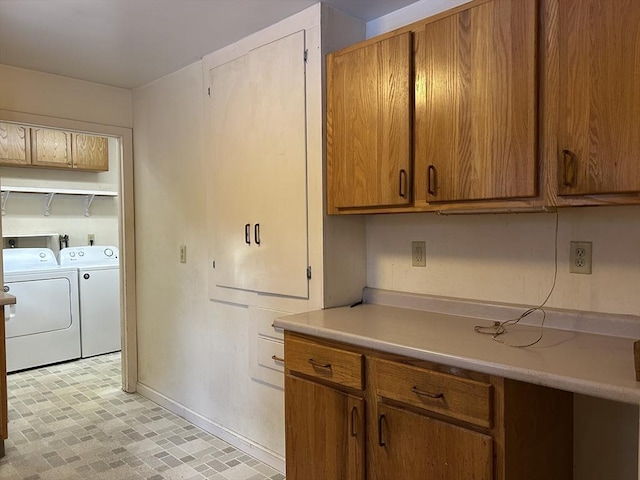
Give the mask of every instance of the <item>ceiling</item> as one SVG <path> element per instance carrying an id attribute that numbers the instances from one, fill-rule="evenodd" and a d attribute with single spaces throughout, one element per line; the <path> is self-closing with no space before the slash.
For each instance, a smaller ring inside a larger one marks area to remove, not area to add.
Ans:
<path id="1" fill-rule="evenodd" d="M 147 83 L 195 62 L 203 56 L 315 4 L 319 0 L 0 0 L 0 63 L 130 89 Z M 368 21 L 415 2 L 417 0 L 322 0 L 323 2 L 363 20 Z"/>

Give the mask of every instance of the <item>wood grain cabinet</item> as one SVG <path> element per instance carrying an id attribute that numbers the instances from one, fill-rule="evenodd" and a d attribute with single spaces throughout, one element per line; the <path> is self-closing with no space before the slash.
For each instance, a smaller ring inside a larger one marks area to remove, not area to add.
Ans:
<path id="1" fill-rule="evenodd" d="M 30 128 L 24 126 L 8 123 L 0 122 L 0 165 L 19 166 L 31 165 L 31 153 Z"/>
<path id="2" fill-rule="evenodd" d="M 503 199 L 535 196 L 537 192 L 536 131 L 537 94 L 536 90 L 537 2 L 530 0 L 493 0 L 427 24 L 415 34 L 415 181 L 416 201 L 430 202 Z"/>
<path id="3" fill-rule="evenodd" d="M 409 205 L 412 200 L 411 188 L 412 170 L 411 123 L 412 93 L 412 33 L 407 33 L 331 54 L 327 58 L 327 168 L 328 212 L 335 213 L 342 209 L 385 206 Z"/>
<path id="4" fill-rule="evenodd" d="M 108 138 L 87 134 L 37 127 L 31 127 L 15 124 L 1 122 L 0 127 L 0 165 L 9 166 L 72 169 L 84 171 L 107 171 L 109 167 L 108 146 Z"/>
<path id="5" fill-rule="evenodd" d="M 325 479 L 410 480 L 436 479 L 441 480 L 473 479 L 480 480 L 565 480 L 572 477 L 573 462 L 572 413 L 573 398 L 571 393 L 448 366 L 369 350 L 285 332 L 285 404 L 287 480 Z"/>
<path id="6" fill-rule="evenodd" d="M 557 186 L 559 195 L 580 195 L 640 192 L 640 62 L 638 54 L 640 50 L 640 3 L 636 1 L 574 0 L 559 0 L 550 3 L 557 8 L 558 28 L 559 82 L 558 95 L 558 146 L 557 150 L 558 182 Z"/>

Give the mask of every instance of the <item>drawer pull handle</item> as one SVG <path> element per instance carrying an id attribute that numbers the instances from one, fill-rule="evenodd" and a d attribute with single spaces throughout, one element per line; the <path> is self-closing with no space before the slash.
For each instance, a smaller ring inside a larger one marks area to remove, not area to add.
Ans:
<path id="1" fill-rule="evenodd" d="M 435 399 L 443 398 L 445 394 L 441 393 L 434 394 L 419 389 L 415 386 L 411 387 L 411 391 L 417 395 L 422 396 L 423 396 Z"/>
<path id="2" fill-rule="evenodd" d="M 386 418 L 384 414 L 379 415 L 378 424 L 378 443 L 380 447 L 385 447 L 386 445 L 383 438 L 383 426 L 385 418 Z"/>
<path id="3" fill-rule="evenodd" d="M 357 425 L 358 411 L 356 406 L 355 405 L 352 407 L 351 416 L 351 436 L 353 437 L 357 437 L 358 432 L 357 431 Z"/>
<path id="4" fill-rule="evenodd" d="M 276 355 L 272 355 L 271 357 L 273 361 L 285 363 L 285 359 L 277 356 Z"/>
<path id="5" fill-rule="evenodd" d="M 316 361 L 312 358 L 307 361 L 312 365 L 312 366 L 325 369 L 329 369 L 329 371 L 332 367 L 330 363 L 321 363 Z"/>

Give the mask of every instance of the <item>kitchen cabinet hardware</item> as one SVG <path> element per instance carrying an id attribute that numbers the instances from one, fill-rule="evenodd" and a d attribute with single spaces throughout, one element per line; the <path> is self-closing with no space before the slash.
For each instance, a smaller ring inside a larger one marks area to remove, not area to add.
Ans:
<path id="1" fill-rule="evenodd" d="M 250 228 L 250 224 L 248 223 L 246 224 L 245 225 L 245 243 L 248 245 L 252 244 L 251 243 Z"/>
<path id="2" fill-rule="evenodd" d="M 562 151 L 563 161 L 563 185 L 567 187 L 575 186 L 576 182 L 576 155 L 572 152 L 566 149 Z"/>
<path id="3" fill-rule="evenodd" d="M 256 245 L 260 245 L 261 241 L 260 240 L 260 224 L 258 223 L 254 225 L 254 241 Z"/>
<path id="4" fill-rule="evenodd" d="M 417 395 L 434 399 L 439 399 L 444 398 L 444 394 L 442 393 L 437 393 L 435 394 L 427 392 L 423 390 L 418 389 L 415 385 L 411 389 L 411 391 Z"/>
<path id="5" fill-rule="evenodd" d="M 399 196 L 403 198 L 407 198 L 407 173 L 405 169 L 401 169 L 399 175 Z"/>
<path id="6" fill-rule="evenodd" d="M 312 358 L 311 357 L 308 361 L 308 363 L 315 367 L 324 369 L 328 369 L 331 370 L 332 366 L 330 363 L 324 363 L 318 362 Z"/>
<path id="7" fill-rule="evenodd" d="M 437 179 L 436 178 L 436 174 L 437 174 L 435 166 L 431 165 L 428 166 L 427 175 L 427 190 L 428 194 L 435 196 L 436 192 L 435 188 Z"/>
<path id="8" fill-rule="evenodd" d="M 353 437 L 357 437 L 358 433 L 357 424 L 358 414 L 358 410 L 355 404 L 352 408 L 351 413 L 351 436 Z"/>
<path id="9" fill-rule="evenodd" d="M 384 421 L 386 417 L 385 414 L 380 414 L 378 418 L 378 445 L 381 447 L 385 447 L 386 445 L 383 438 L 383 431 Z"/>
<path id="10" fill-rule="evenodd" d="M 284 363 L 285 361 L 285 359 L 277 356 L 276 355 L 272 355 L 271 357 L 273 361 Z"/>

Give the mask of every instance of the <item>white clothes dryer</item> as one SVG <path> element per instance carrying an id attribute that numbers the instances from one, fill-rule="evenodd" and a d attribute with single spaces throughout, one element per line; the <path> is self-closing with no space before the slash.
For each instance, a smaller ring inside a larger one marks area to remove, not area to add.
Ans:
<path id="1" fill-rule="evenodd" d="M 52 250 L 45 248 L 16 248 L 3 250 L 4 264 L 4 291 L 17 297 L 17 304 L 5 308 L 5 326 L 7 371 L 10 372 L 80 358 L 80 320 L 78 304 L 78 288 L 77 271 L 73 268 L 60 268 Z"/>
<path id="2" fill-rule="evenodd" d="M 120 277 L 118 248 L 114 246 L 84 246 L 61 249 L 58 255 L 58 260 L 61 267 L 76 267 L 79 288 L 80 308 L 81 340 L 81 354 L 83 358 L 117 351 L 121 350 L 120 307 Z"/>

